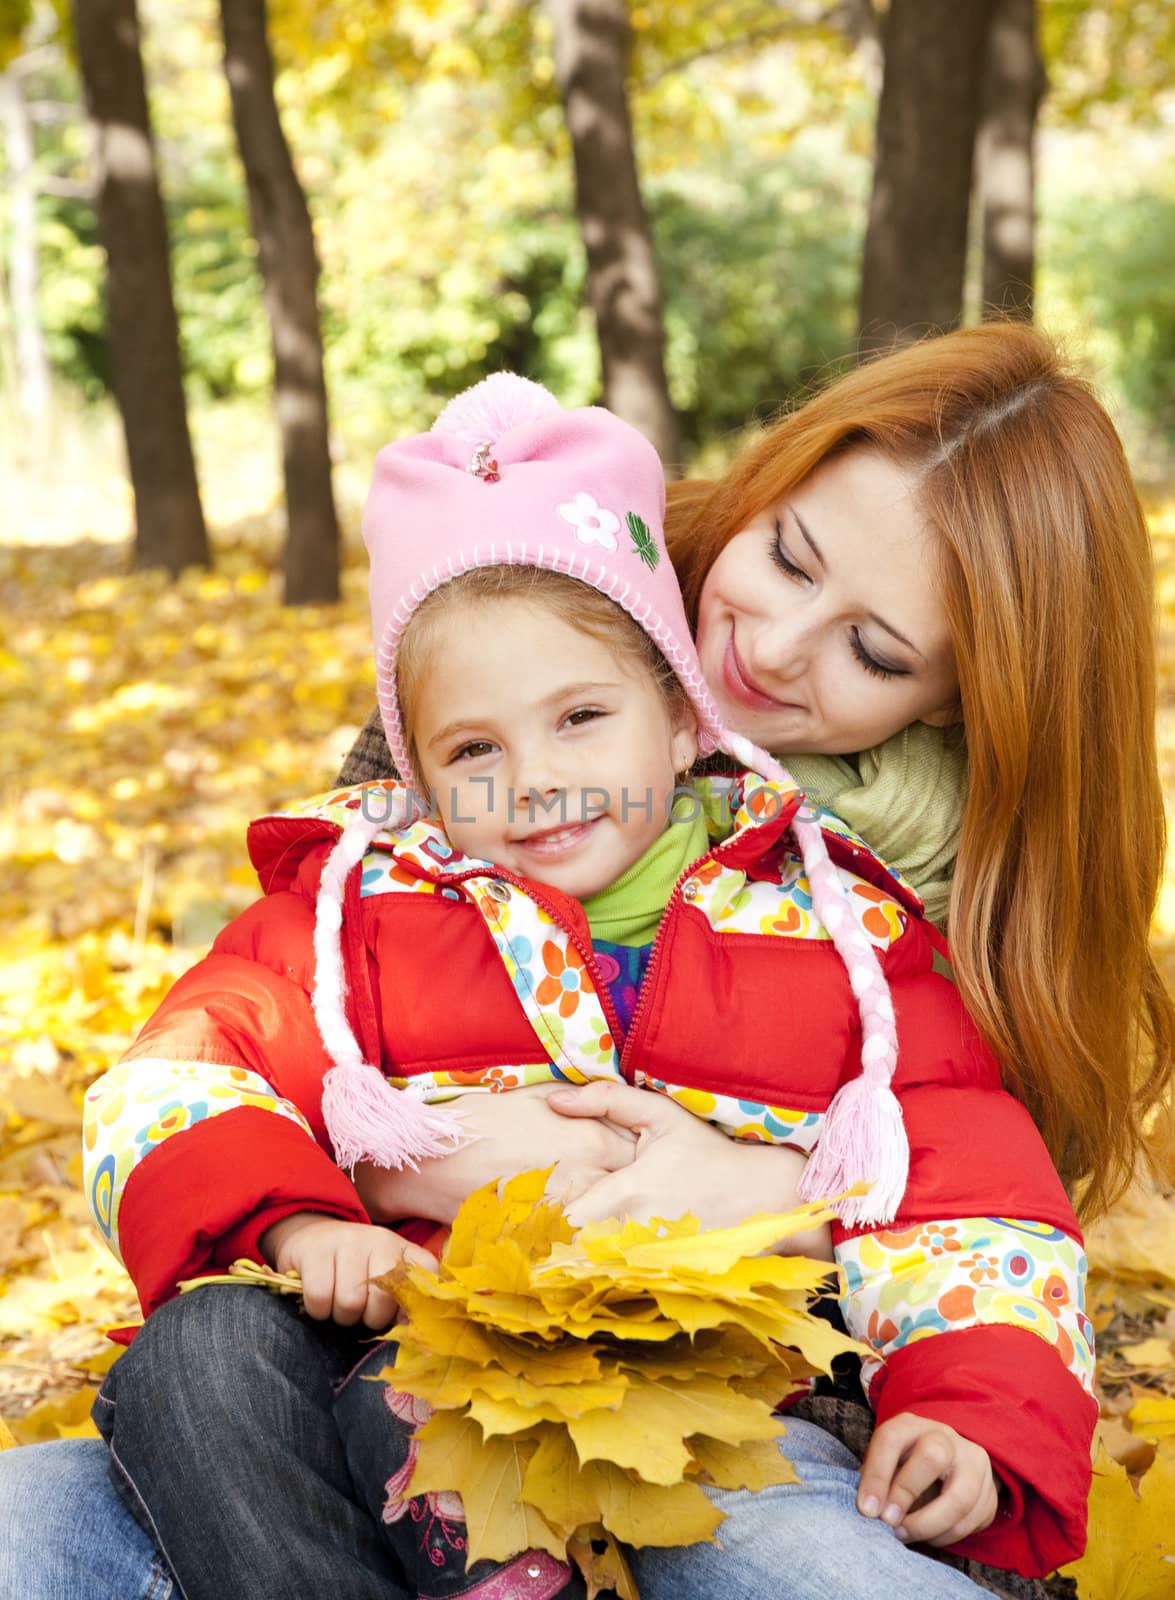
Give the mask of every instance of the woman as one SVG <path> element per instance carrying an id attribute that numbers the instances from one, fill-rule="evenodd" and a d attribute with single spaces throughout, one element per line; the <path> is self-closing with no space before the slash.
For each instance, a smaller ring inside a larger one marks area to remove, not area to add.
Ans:
<path id="1" fill-rule="evenodd" d="M 802 781 L 901 867 L 913 816 L 917 821 L 913 866 L 940 901 L 947 877 L 954 973 L 973 1017 L 1008 1066 L 1009 1079 L 1034 1116 L 1063 1175 L 1093 1215 L 1125 1184 L 1139 1151 L 1142 1118 L 1169 1081 L 1175 1025 L 1145 942 L 1162 864 L 1163 823 L 1153 739 L 1154 685 L 1149 542 L 1119 442 L 1106 416 L 1083 385 L 1064 374 L 1049 343 L 1027 328 L 988 326 L 929 341 L 850 372 L 751 446 L 720 481 L 676 486 L 668 533 L 708 681 L 728 722 L 780 755 Z M 651 1187 L 666 1214 L 691 1208 L 719 1221 L 723 1197 L 700 1195 L 685 1124 L 666 1106 L 637 1160 L 598 1181 L 596 1205 L 616 1211 Z M 109 1498 L 109 1530 L 94 1559 L 137 1563 L 144 1594 L 155 1546 L 118 1523 L 94 1449 L 68 1447 L 6 1461 L 0 1493 L 51 1495 L 53 1470 L 66 1470 L 91 1519 Z M 454 1199 L 485 1176 L 549 1160 L 573 1107 L 541 1103 L 524 1131 L 490 1099 L 479 1107 L 483 1144 L 452 1159 Z M 840 1593 L 864 1592 L 871 1575 L 852 1531 L 856 1462 L 831 1441 L 829 1468 L 844 1514 L 830 1527 Z M 752 1548 L 781 1594 L 821 1593 L 784 1577 L 788 1531 L 782 1508 L 756 1530 Z M 78 1580 L 74 1548 L 48 1579 L 29 1548 L 9 1556 L 25 1592 L 100 1593 Z M 403 1192 L 377 1174 L 364 1196 L 372 1215 L 403 1215 Z M 959 721 L 965 729 L 967 776 L 944 805 L 941 781 L 953 771 Z M 612 1122 L 632 1120 L 621 1090 L 602 1111 Z M 655 1563 L 639 1572 L 646 1600 L 659 1600 Z M 960 1574 L 942 1572 L 942 1594 L 975 1590 Z M 701 1552 L 690 1595 L 714 1584 Z M 350 1592 L 396 1593 L 386 1575 Z M 590 1184 L 579 1210 L 592 1211 Z"/>

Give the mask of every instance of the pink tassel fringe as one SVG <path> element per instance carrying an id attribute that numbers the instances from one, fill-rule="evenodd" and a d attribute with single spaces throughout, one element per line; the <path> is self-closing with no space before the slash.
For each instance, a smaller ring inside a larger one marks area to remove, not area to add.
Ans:
<path id="1" fill-rule="evenodd" d="M 836 1208 L 845 1226 L 852 1227 L 891 1222 L 904 1194 L 908 1173 L 909 1153 L 900 1104 L 889 1087 L 860 1075 L 844 1085 L 832 1100 L 825 1117 L 821 1135 L 798 1187 L 804 1200 L 828 1199 L 864 1182 L 872 1185 L 867 1193 L 842 1200 Z"/>
<path id="2" fill-rule="evenodd" d="M 463 1143 L 463 1130 L 453 1117 L 434 1110 L 410 1092 L 393 1087 L 376 1068 L 365 1064 L 350 1063 L 333 1067 L 325 1076 L 322 1103 L 323 1115 L 339 1167 L 351 1173 L 358 1162 L 368 1161 L 385 1168 L 418 1167 L 420 1161 L 447 1155 Z"/>

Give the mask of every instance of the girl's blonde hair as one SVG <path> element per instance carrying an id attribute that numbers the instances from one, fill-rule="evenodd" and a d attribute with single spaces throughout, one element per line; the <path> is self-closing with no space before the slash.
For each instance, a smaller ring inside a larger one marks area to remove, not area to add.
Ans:
<path id="1" fill-rule="evenodd" d="M 956 656 L 969 766 L 969 786 L 949 914 L 953 961 L 964 1000 L 1035 1119 L 1066 1183 L 1078 1187 L 1086 1214 L 1102 1211 L 1126 1186 L 1139 1158 L 1144 1118 L 1171 1082 L 1175 1013 L 1148 949 L 1148 933 L 1163 868 L 1165 829 L 1155 745 L 1155 676 L 1152 557 L 1148 533 L 1118 435 L 1088 386 L 1066 370 L 1053 343 L 1027 326 L 990 324 L 922 342 L 852 370 L 763 434 L 718 481 L 671 485 L 666 536 L 694 628 L 704 579 L 725 544 L 828 457 L 856 445 L 874 448 L 916 472 L 921 507 L 940 539 L 942 587 Z"/>
<path id="2" fill-rule="evenodd" d="M 396 682 L 407 743 L 414 770 L 420 770 L 415 735 L 417 694 L 434 646 L 437 622 L 457 605 L 475 604 L 516 598 L 534 604 L 577 631 L 584 632 L 605 645 L 636 671 L 647 671 L 654 680 L 673 724 L 692 710 L 684 686 L 650 635 L 619 605 L 592 586 L 570 576 L 537 567 L 506 564 L 472 569 L 433 591 L 414 612 L 401 637 L 396 659 Z"/>

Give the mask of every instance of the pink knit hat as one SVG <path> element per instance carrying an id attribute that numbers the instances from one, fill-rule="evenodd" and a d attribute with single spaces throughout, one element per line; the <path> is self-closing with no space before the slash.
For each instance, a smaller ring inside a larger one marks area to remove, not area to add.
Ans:
<path id="1" fill-rule="evenodd" d="M 600 407 L 565 411 L 545 388 L 506 372 L 487 379 L 453 400 L 429 432 L 388 445 L 380 452 L 364 513 L 379 704 L 392 759 L 403 777 L 411 772 L 394 673 L 400 639 L 415 609 L 439 586 L 475 568 L 502 565 L 541 567 L 580 579 L 614 600 L 651 636 L 679 678 L 697 715 L 700 752 L 724 749 L 742 765 L 794 788 L 791 778 L 775 760 L 744 737 L 725 728 L 704 681 L 664 536 L 665 483 L 659 457 L 641 433 Z M 839 1207 L 846 1223 L 890 1220 L 905 1188 L 909 1152 L 899 1105 L 889 1086 L 898 1054 L 893 1006 L 876 952 L 852 913 L 813 812 L 802 805 L 791 824 L 811 887 L 814 908 L 845 962 L 862 1021 L 862 1071 L 834 1097 L 802 1187 L 813 1198 L 832 1196 L 867 1180 L 872 1189 Z M 316 919 L 315 1015 L 334 1066 L 324 1079 L 323 1112 L 339 1164 L 350 1169 L 360 1159 L 395 1168 L 447 1152 L 461 1139 L 452 1118 L 432 1110 L 407 1090 L 394 1090 L 380 1070 L 365 1063 L 346 1017 L 340 935 L 344 883 L 375 836 L 398 825 L 361 816 L 342 835 L 323 869 Z"/>

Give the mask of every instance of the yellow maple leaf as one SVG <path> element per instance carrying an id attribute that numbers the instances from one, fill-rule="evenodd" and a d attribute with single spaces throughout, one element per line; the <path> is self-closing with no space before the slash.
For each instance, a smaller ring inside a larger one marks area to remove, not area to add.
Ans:
<path id="1" fill-rule="evenodd" d="M 96 1392 L 95 1388 L 89 1387 L 78 1390 L 64 1398 L 44 1400 L 19 1418 L 10 1420 L 10 1428 L 18 1443 L 27 1445 L 65 1438 L 98 1438 L 98 1430 L 91 1420 L 90 1411 Z"/>
<path id="2" fill-rule="evenodd" d="M 18 1446 L 18 1441 L 2 1418 L 0 1418 L 0 1452 Z"/>
<path id="3" fill-rule="evenodd" d="M 644 1481 L 664 1485 L 680 1481 L 691 1458 L 684 1439 L 693 1434 L 703 1434 L 736 1445 L 744 1441 L 779 1438 L 784 1427 L 767 1406 L 739 1394 L 720 1380 L 696 1374 L 688 1383 L 633 1383 L 617 1410 L 596 1410 L 567 1424 L 582 1464 L 593 1459 L 608 1460 L 637 1472 Z"/>
<path id="4" fill-rule="evenodd" d="M 1155 1440 L 1175 1435 L 1175 1397 L 1147 1393 L 1137 1400 L 1127 1414 L 1132 1431 L 1143 1438 Z"/>
<path id="5" fill-rule="evenodd" d="M 522 1499 L 522 1487 L 528 1464 L 538 1445 L 534 1438 L 484 1438 L 476 1421 L 452 1411 L 437 1411 L 417 1433 L 419 1455 L 410 1486 L 411 1495 L 452 1490 L 459 1485 L 465 1511 L 469 1566 L 483 1558 L 504 1561 L 526 1549 L 543 1548 L 560 1560 L 565 1556 L 566 1540 L 559 1537 L 536 1508 Z"/>
<path id="6" fill-rule="evenodd" d="M 1089 1534 L 1086 1555 L 1060 1570 L 1077 1581 L 1079 1600 L 1170 1600 L 1175 1590 L 1175 1450 L 1162 1451 L 1140 1481 L 1137 1495 L 1125 1470 L 1100 1447 L 1089 1502 Z"/>
<path id="7" fill-rule="evenodd" d="M 574 1446 L 565 1429 L 553 1426 L 540 1428 L 537 1446 L 525 1472 L 521 1493 L 523 1499 L 538 1509 L 551 1525 L 570 1542 L 581 1526 L 598 1523 L 600 1508 L 580 1467 L 580 1462 Z"/>
<path id="8" fill-rule="evenodd" d="M 711 1483 L 720 1488 L 758 1490 L 773 1484 L 800 1482 L 794 1467 L 780 1451 L 775 1440 L 746 1441 L 736 1446 L 725 1441 L 695 1435 L 687 1441 L 692 1456 L 697 1466 Z"/>
<path id="9" fill-rule="evenodd" d="M 695 1482 L 684 1482 L 667 1486 L 645 1483 L 612 1462 L 590 1461 L 580 1468 L 587 1489 L 600 1503 L 602 1524 L 618 1539 L 635 1547 L 649 1546 L 668 1547 L 706 1541 L 714 1543 L 714 1531 L 725 1517 Z"/>

